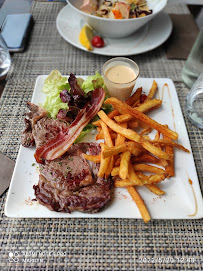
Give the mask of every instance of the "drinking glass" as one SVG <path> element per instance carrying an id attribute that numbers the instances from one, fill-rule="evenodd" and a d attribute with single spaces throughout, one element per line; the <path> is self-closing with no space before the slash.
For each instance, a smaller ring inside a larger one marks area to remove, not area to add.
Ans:
<path id="1" fill-rule="evenodd" d="M 11 64 L 11 60 L 9 52 L 5 43 L 0 33 L 0 79 L 4 79 L 3 78 L 7 73 L 9 70 Z"/>
<path id="2" fill-rule="evenodd" d="M 197 79 L 199 75 L 203 72 L 203 27 L 202 27 L 196 40 L 188 57 L 184 67 L 183 66 L 182 74 L 182 78 L 184 83 L 190 88 L 192 87 L 194 83 Z"/>
<path id="3" fill-rule="evenodd" d="M 186 101 L 186 112 L 187 116 L 191 122 L 200 128 L 203 129 L 203 72 L 202 72 L 195 83 L 192 87 L 187 96 Z"/>

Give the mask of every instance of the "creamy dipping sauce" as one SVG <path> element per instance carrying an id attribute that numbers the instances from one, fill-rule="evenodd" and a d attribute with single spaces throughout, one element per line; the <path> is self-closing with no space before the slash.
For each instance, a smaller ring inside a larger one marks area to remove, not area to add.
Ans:
<path id="1" fill-rule="evenodd" d="M 131 94 L 137 79 L 139 75 L 139 66 L 132 60 L 127 58 L 121 57 L 117 57 L 107 61 L 103 66 L 102 69 L 103 78 L 107 88 L 110 97 L 115 97 L 123 101 L 125 101 L 129 98 Z"/>
<path id="2" fill-rule="evenodd" d="M 128 83 L 133 81 L 137 76 L 134 70 L 131 68 L 125 65 L 116 65 L 111 67 L 105 72 L 105 76 L 111 81 L 115 83 Z"/>

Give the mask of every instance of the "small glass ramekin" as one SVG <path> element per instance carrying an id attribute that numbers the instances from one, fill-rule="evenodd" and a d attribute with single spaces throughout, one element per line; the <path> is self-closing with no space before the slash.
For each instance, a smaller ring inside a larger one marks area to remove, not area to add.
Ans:
<path id="1" fill-rule="evenodd" d="M 102 69 L 102 73 L 108 92 L 111 97 L 115 97 L 123 101 L 126 101 L 131 95 L 133 89 L 135 85 L 136 81 L 139 76 L 139 66 L 132 60 L 127 58 L 121 57 L 117 57 L 109 60 L 103 65 Z M 135 78 L 131 81 L 123 83 L 117 83 L 110 80 L 105 75 L 108 69 L 114 66 L 118 66 L 116 65 L 122 65 L 126 66 L 130 68 L 134 71 L 135 75 Z"/>

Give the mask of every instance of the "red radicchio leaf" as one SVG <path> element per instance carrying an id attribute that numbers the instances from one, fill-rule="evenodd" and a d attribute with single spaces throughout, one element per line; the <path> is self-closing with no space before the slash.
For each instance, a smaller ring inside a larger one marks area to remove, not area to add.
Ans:
<path id="1" fill-rule="evenodd" d="M 69 84 L 71 89 L 70 90 L 71 95 L 74 96 L 72 95 L 77 95 L 85 97 L 85 93 L 84 92 L 80 87 L 77 82 L 77 79 L 74 74 L 71 73 L 68 80 Z"/>
<path id="2" fill-rule="evenodd" d="M 83 129 L 96 114 L 97 114 L 101 107 L 103 103 L 105 96 L 105 92 L 103 88 L 97 88 L 93 93 L 91 100 L 85 105 L 83 109 L 81 109 L 77 116 L 77 117 L 66 129 L 62 131 L 53 139 L 46 144 L 37 149 L 35 153 L 35 158 L 38 163 L 43 163 L 44 159 L 49 160 L 53 160 L 59 157 L 65 153 L 70 147 L 74 142 L 80 134 Z"/>
<path id="3" fill-rule="evenodd" d="M 69 111 L 65 109 L 61 109 L 58 111 L 57 118 L 57 119 L 68 122 L 73 121 L 71 119 L 67 117 L 67 112 Z"/>
<path id="4" fill-rule="evenodd" d="M 61 91 L 60 96 L 62 102 L 64 103 L 68 103 L 68 105 L 72 98 L 71 96 L 66 89 L 65 89 Z"/>

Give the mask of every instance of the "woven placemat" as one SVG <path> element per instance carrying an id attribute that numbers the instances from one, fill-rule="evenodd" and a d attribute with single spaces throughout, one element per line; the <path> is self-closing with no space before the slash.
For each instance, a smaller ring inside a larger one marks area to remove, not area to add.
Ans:
<path id="1" fill-rule="evenodd" d="M 0 270 L 100 270 L 187 270 L 203 270 L 203 238 L 202 234 L 203 226 L 202 220 L 153 220 L 146 225 L 142 220 L 127 219 L 13 219 L 5 217 L 4 212 L 6 193 L 1 197 L 0 228 Z M 94 55 L 78 49 L 69 44 L 61 38 L 56 28 L 56 18 L 59 11 L 64 7 L 65 3 L 55 2 L 43 2 L 35 1 L 31 10 L 35 22 L 28 46 L 25 52 L 14 55 L 12 59 L 12 67 L 8 75 L 5 89 L 0 100 L 0 151 L 15 161 L 20 144 L 20 136 L 23 126 L 23 114 L 25 110 L 25 103 L 31 99 L 37 75 L 49 74 L 52 69 L 57 68 L 64 74 L 74 73 L 82 75 L 88 75 L 101 70 L 101 66 L 109 57 Z M 184 85 L 181 79 L 181 70 L 185 61 L 167 59 L 163 46 L 159 46 L 156 50 L 140 55 L 130 57 L 140 65 L 141 77 L 169 77 L 174 81 L 183 110 L 184 102 L 188 90 Z M 202 167 L 203 155 L 203 133 L 185 119 L 191 143 L 201 188 L 203 188 L 203 171 Z M 166 10 L 170 13 L 188 14 L 188 9 L 183 5 L 176 5 L 172 7 L 168 5 Z"/>

